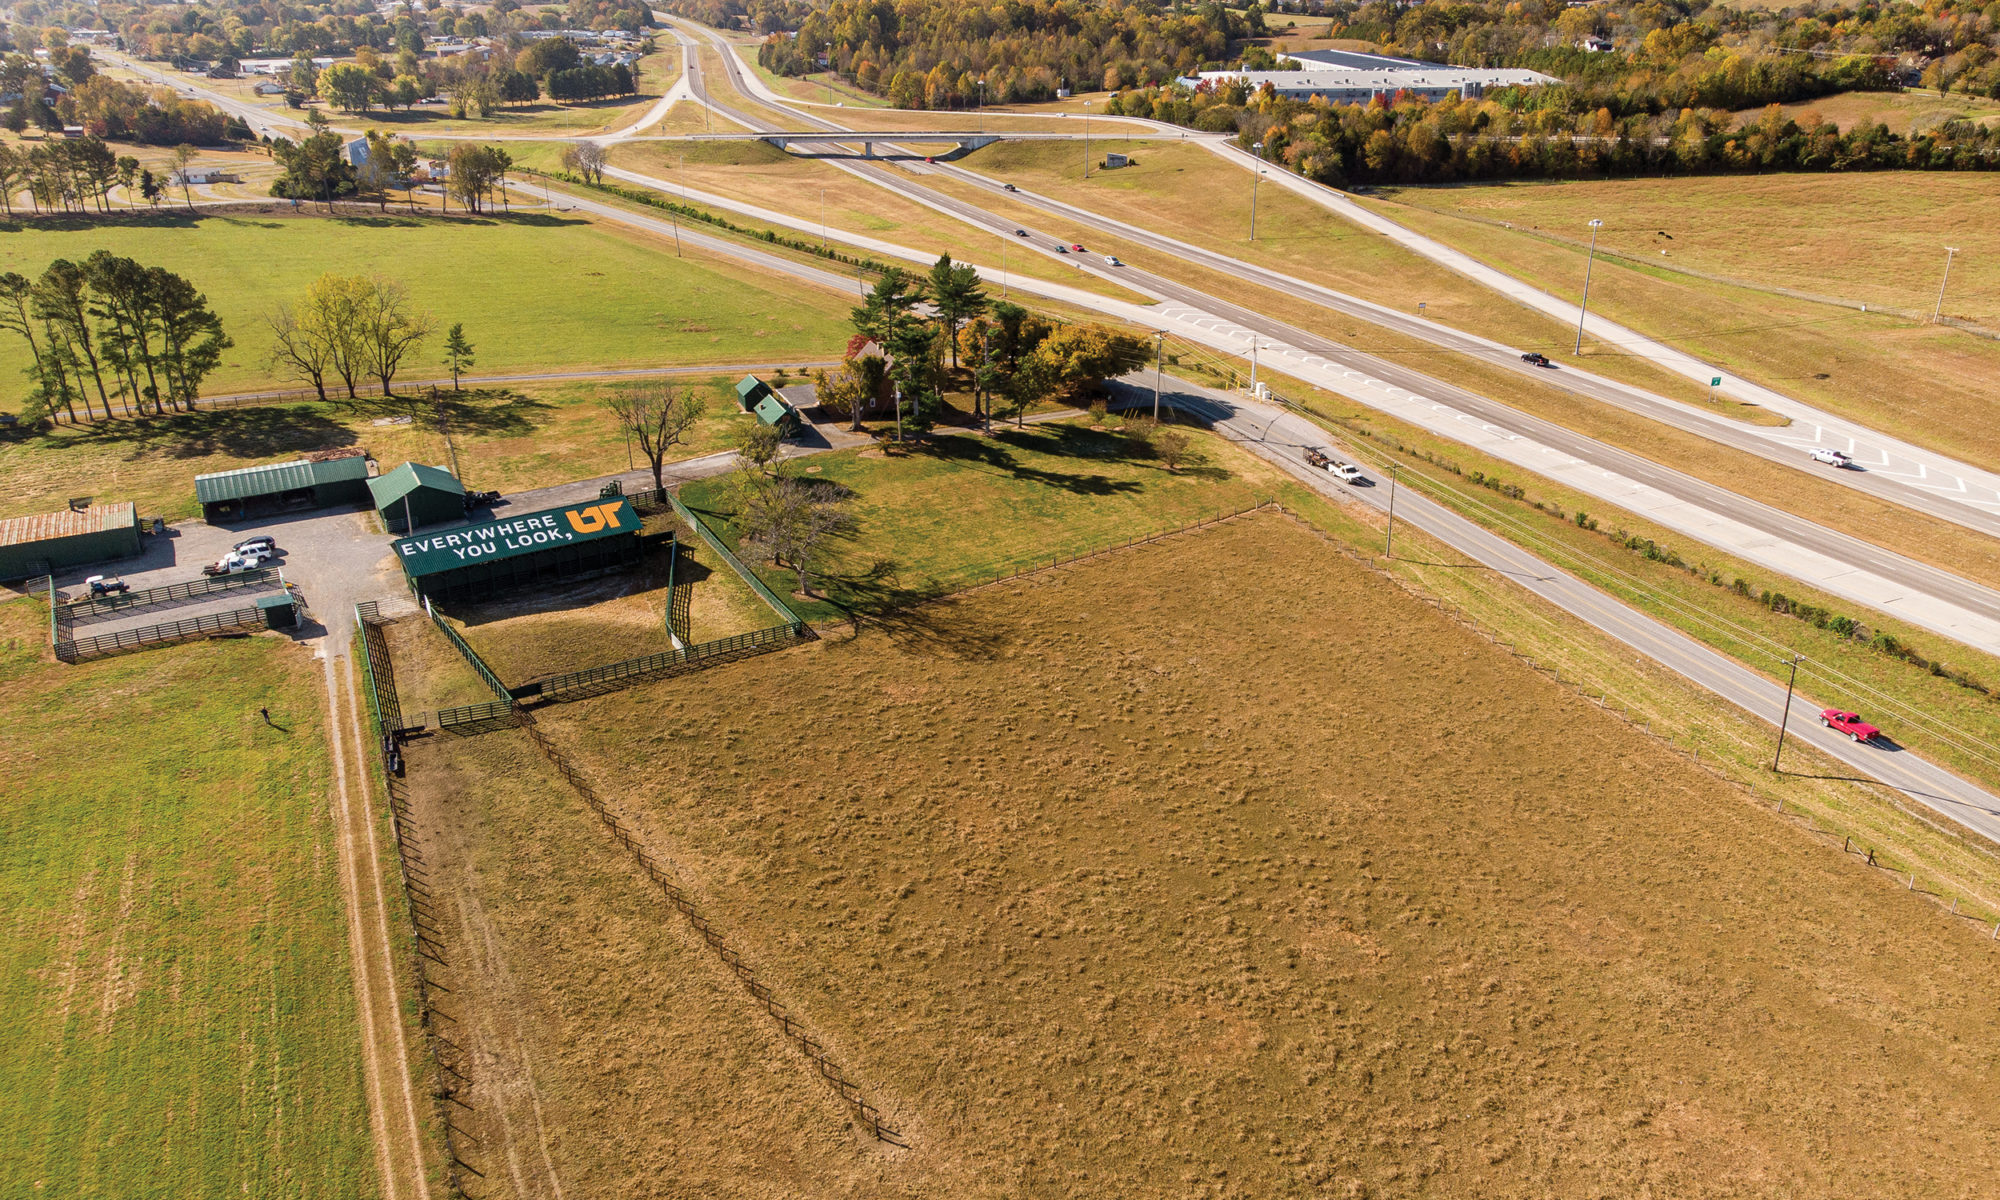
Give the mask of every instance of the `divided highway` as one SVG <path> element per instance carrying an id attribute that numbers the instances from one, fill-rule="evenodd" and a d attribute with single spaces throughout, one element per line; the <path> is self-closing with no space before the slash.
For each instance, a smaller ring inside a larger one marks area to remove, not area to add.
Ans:
<path id="1" fill-rule="evenodd" d="M 2000 654 L 2000 592 L 1732 492 L 1393 363 L 1137 268 L 1104 266 L 1065 254 L 1061 261 L 1162 301 L 1149 309 L 1061 288 L 1062 299 L 1141 324 L 1169 327 L 1197 342 L 1262 361 L 1362 403 L 1493 455 L 1726 552 L 1980 649 Z M 1017 226 L 964 200 L 935 191 L 888 164 L 836 158 L 833 165 L 987 232 L 1010 237 Z M 1592 385 L 1629 405 L 1650 403 L 1648 415 L 1678 425 L 1695 409 L 1599 379 Z M 1399 327 L 1451 347 L 1487 357 L 1511 352 L 1502 347 L 1398 315 Z M 712 101 L 697 70 L 690 70 L 690 87 L 715 110 L 752 129 L 773 128 L 768 121 Z M 697 33 L 723 45 L 722 62 L 739 94 L 762 90 L 712 32 L 696 27 Z M 1170 253 L 1241 273 L 1256 269 L 1190 246 L 1186 255 Z M 822 118 L 789 109 L 787 116 L 825 130 L 831 152 L 844 129 Z M 1032 231 L 1027 243 L 1053 259 L 1058 240 Z M 1344 296 L 1363 319 L 1379 320 L 1379 307 Z M 1051 294 L 1048 284 L 1016 278 L 1015 289 Z M 1265 273 L 1293 291 L 1303 285 L 1275 272 Z M 804 231 L 810 224 L 759 211 Z M 1716 420 L 1702 413 L 1697 432 Z M 663 185 L 623 171 L 623 178 Z M 749 207 L 710 196 L 729 208 Z"/>

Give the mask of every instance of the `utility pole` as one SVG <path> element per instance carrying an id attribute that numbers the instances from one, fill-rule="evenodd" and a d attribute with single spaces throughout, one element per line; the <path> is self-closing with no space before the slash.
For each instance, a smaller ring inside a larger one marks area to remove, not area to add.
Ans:
<path id="1" fill-rule="evenodd" d="M 820 188 L 821 193 L 822 235 L 822 250 L 826 249 L 827 239 L 827 233 L 825 203 L 826 192 L 826 188 Z"/>
<path id="2" fill-rule="evenodd" d="M 1942 304 L 1948 284 L 1951 265 L 1957 249 L 1956 247 L 1947 247 L 1947 260 L 1933 316 L 1933 323 L 1940 323 Z"/>
<path id="3" fill-rule="evenodd" d="M 1385 547 L 1385 557 L 1393 558 L 1394 505 L 1396 493 L 1399 465 L 1392 460 L 1389 464 L 1389 469 L 1391 476 L 1391 489 L 1389 495 L 1387 536 Z"/>
<path id="4" fill-rule="evenodd" d="M 1592 270 L 1594 263 L 1594 251 L 1598 233 L 1603 223 L 1600 219 L 1592 219 L 1589 223 L 1592 233 L 1582 300 L 1580 307 L 1576 339 L 1572 356 L 1580 356 L 1581 348 Z"/>
<path id="5" fill-rule="evenodd" d="M 1159 417 L 1163 363 L 1164 330 L 1155 332 L 1156 340 L 1156 375 L 1155 392 L 1152 417 L 1157 422 Z"/>
<path id="6" fill-rule="evenodd" d="M 1264 143 L 1260 141 L 1254 144 L 1258 159 L 1258 164 L 1253 177 L 1253 200 L 1250 225 L 1250 240 L 1254 243 L 1256 235 L 1256 223 L 1258 190 L 1264 169 L 1264 161 L 1262 155 Z"/>
<path id="7" fill-rule="evenodd" d="M 1803 655 L 1794 654 L 1790 662 L 1790 676 L 1788 682 L 1787 694 L 1779 729 L 1779 735 L 1772 768 L 1774 773 L 1779 772 L 1779 759 L 1782 752 L 1796 678 L 1797 666 Z"/>
<path id="8" fill-rule="evenodd" d="M 1085 124 L 1083 178 L 1087 181 L 1090 172 L 1091 162 L 1089 143 L 1090 100 L 1083 101 Z"/>

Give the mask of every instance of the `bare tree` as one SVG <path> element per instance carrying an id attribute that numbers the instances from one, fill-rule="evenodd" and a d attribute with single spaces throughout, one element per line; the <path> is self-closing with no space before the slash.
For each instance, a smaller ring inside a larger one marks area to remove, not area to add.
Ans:
<path id="1" fill-rule="evenodd" d="M 837 539 L 853 531 L 856 523 L 846 506 L 854 493 L 836 482 L 781 476 L 747 495 L 743 513 L 744 543 L 768 552 L 774 563 L 796 570 L 801 594 L 811 595 L 811 576 Z"/>
<path id="2" fill-rule="evenodd" d="M 563 152 L 562 161 L 565 168 L 592 183 L 600 182 L 607 159 L 605 148 L 598 143 L 585 141 L 571 144 Z"/>
<path id="3" fill-rule="evenodd" d="M 413 310 L 403 286 L 396 281 L 374 276 L 356 291 L 354 342 L 367 372 L 379 381 L 384 396 L 391 395 L 392 380 L 406 357 L 426 339 L 435 327 L 435 319 L 427 312 Z"/>
<path id="4" fill-rule="evenodd" d="M 286 376 L 309 384 L 315 388 L 321 401 L 327 400 L 326 377 L 333 365 L 336 350 L 323 331 L 309 321 L 301 321 L 290 306 L 281 304 L 266 318 L 274 336 L 270 359 L 272 366 Z"/>
<path id="5" fill-rule="evenodd" d="M 656 487 L 664 491 L 663 468 L 666 457 L 672 447 L 683 443 L 706 409 L 698 394 L 664 383 L 659 383 L 605 397 L 604 403 L 614 414 L 625 433 L 633 439 L 650 463 Z"/>

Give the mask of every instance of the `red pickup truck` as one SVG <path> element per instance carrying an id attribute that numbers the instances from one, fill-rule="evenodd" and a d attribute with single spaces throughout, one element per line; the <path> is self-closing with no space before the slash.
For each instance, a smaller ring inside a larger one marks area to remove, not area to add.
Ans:
<path id="1" fill-rule="evenodd" d="M 1856 714 L 1836 709 L 1825 709 L 1820 715 L 1820 723 L 1824 726 L 1847 735 L 1855 742 L 1871 742 L 1880 732 L 1878 728 L 1864 721 Z"/>

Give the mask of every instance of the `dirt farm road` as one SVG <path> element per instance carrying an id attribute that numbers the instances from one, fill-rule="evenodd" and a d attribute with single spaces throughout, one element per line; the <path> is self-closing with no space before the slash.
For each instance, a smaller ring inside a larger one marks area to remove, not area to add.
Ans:
<path id="1" fill-rule="evenodd" d="M 1785 687 L 1602 592 L 1546 561 L 1405 487 L 1396 495 L 1396 516 L 1758 718 L 1777 727 L 1785 704 Z M 1793 703 L 1786 734 L 2000 845 L 2000 796 L 1906 750 L 1857 745 L 1817 724 L 1817 706 L 1802 699 Z M 1324 494 L 1387 510 L 1389 488 L 1346 486 L 1306 464 L 1304 449 L 1328 444 L 1329 434 L 1305 418 L 1274 406 L 1175 380 L 1172 402 L 1211 421 L 1217 432 L 1278 465 Z M 1151 401 L 1151 373 L 1143 372 L 1123 386 Z"/>

